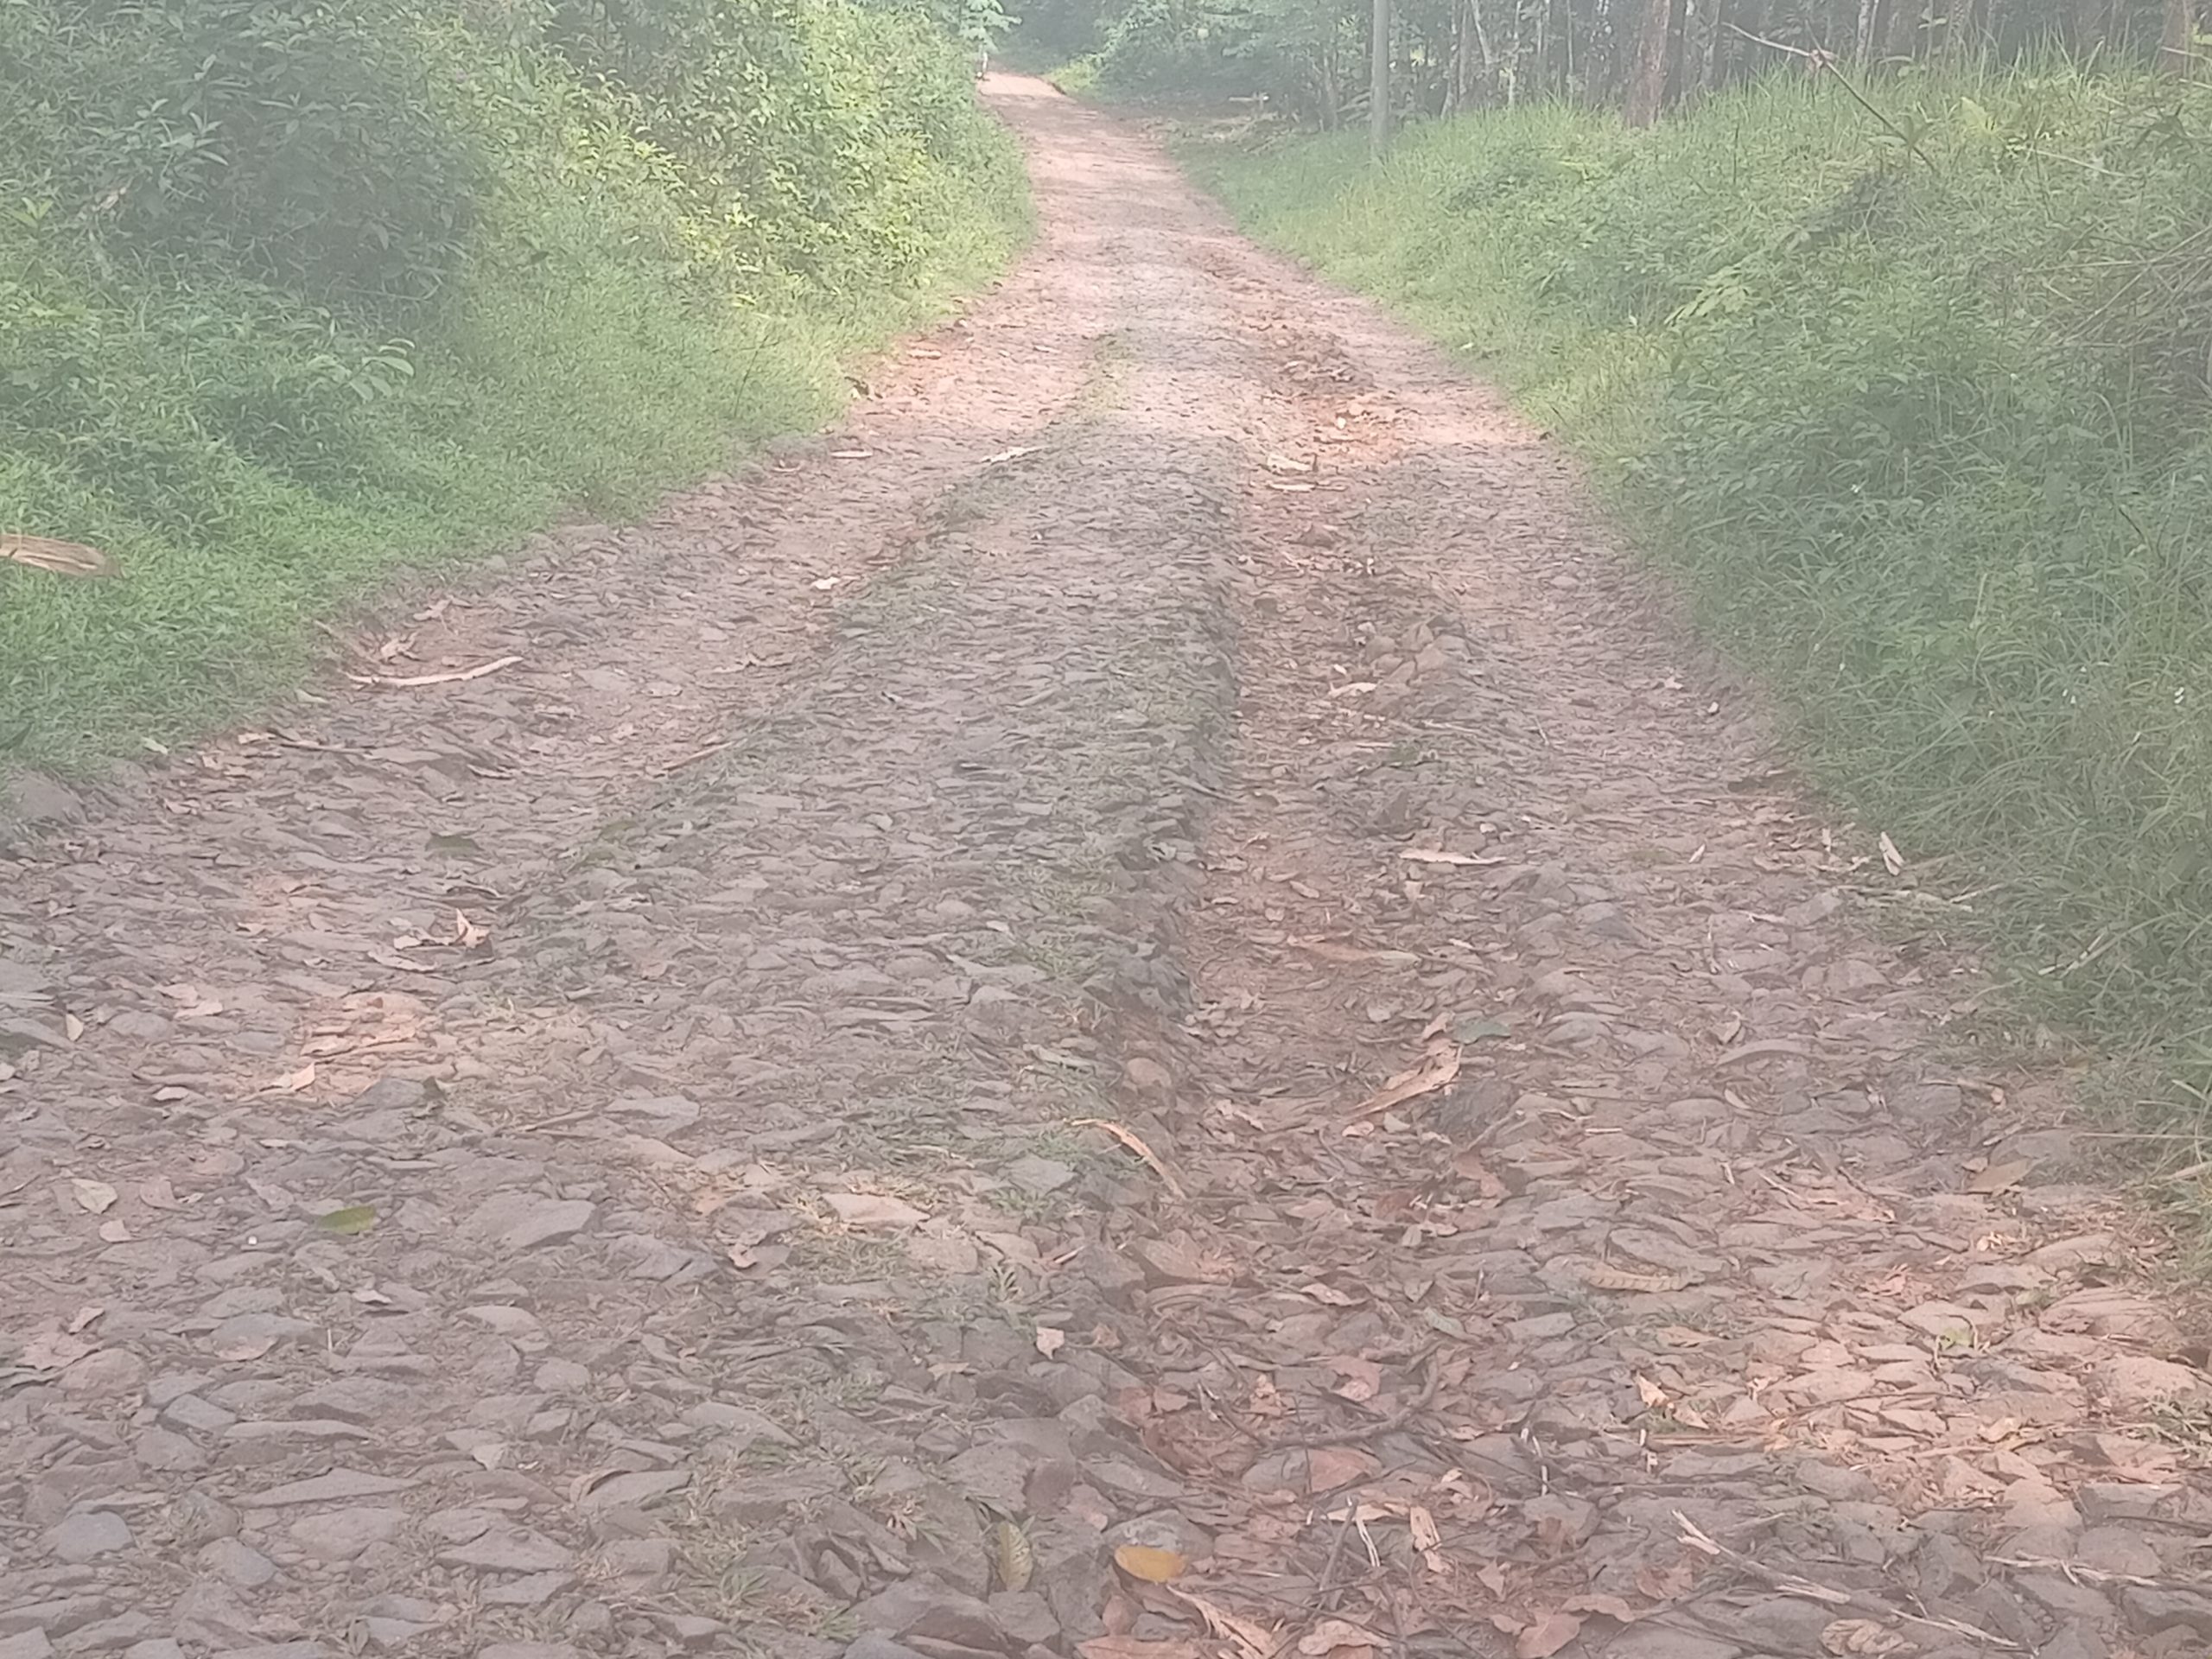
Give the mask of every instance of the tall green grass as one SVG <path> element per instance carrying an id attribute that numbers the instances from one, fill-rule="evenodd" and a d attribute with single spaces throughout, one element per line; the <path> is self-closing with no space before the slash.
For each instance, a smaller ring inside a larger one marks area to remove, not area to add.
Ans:
<path id="1" fill-rule="evenodd" d="M 1391 305 L 1476 363 L 1587 458 L 1650 552 L 1680 574 L 1711 633 L 1770 685 L 1818 780 L 1897 841 L 1942 892 L 1979 890 L 1973 918 L 2041 1014 L 2105 1045 L 2200 1046 L 2212 1030 L 2212 91 L 2059 69 L 1999 77 L 1906 77 L 1870 89 L 1910 147 L 1832 83 L 1781 79 L 1720 97 L 1642 134 L 1596 113 L 1545 106 L 1425 126 L 1372 167 L 1354 139 L 1286 139 L 1252 148 L 1186 142 L 1189 162 L 1254 232 Z"/>
<path id="2" fill-rule="evenodd" d="M 198 216 L 169 164 L 176 134 L 143 131 L 138 64 L 66 11 L 108 0 L 0 0 L 0 42 L 49 74 L 0 113 L 0 529 L 89 543 L 113 556 L 119 576 L 81 582 L 0 562 L 0 762 L 67 766 L 201 732 L 282 690 L 302 669 L 315 620 L 407 569 L 438 568 L 512 543 L 569 508 L 620 515 L 729 461 L 750 442 L 824 420 L 843 396 L 842 365 L 1002 265 L 1027 232 L 1025 186 L 1013 140 L 977 107 L 962 55 L 914 18 L 828 0 L 799 0 L 779 16 L 787 57 L 757 132 L 700 118 L 680 155 L 652 137 L 686 108 L 654 109 L 542 47 L 505 49 L 397 4 L 369 13 L 389 75 L 419 88 L 411 105 L 386 90 L 330 139 L 334 152 L 387 163 L 394 217 L 414 210 L 435 187 L 391 158 L 398 138 L 465 158 L 419 258 L 392 237 L 371 243 L 356 219 L 252 220 L 266 194 Z M 317 0 L 305 0 L 284 26 L 346 44 Z M 251 153 L 234 137 L 229 165 L 281 168 L 285 147 Z M 60 169 L 56 146 L 68 135 L 105 153 Z M 166 0 L 194 20 L 230 0 Z M 174 205 L 126 219 L 108 198 Z M 390 267 L 401 277 L 370 290 L 359 274 Z M 62 17 L 29 42 L 5 31 Z M 279 53 L 272 75 L 312 71 Z M 240 41 L 226 12 L 208 24 Z"/>

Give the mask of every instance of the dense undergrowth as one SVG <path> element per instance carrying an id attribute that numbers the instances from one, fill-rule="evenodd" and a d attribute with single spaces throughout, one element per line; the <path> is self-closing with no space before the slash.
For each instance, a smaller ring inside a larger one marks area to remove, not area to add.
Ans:
<path id="1" fill-rule="evenodd" d="M 2049 1012 L 2105 1045 L 2157 1044 L 2184 1059 L 2212 1034 L 2212 92 L 2142 78 L 2056 72 L 1986 78 L 1911 75 L 1872 88 L 1891 131 L 1833 83 L 1778 79 L 1717 98 L 1645 133 L 1559 106 L 1478 115 L 1412 131 L 1378 168 L 1351 139 L 1185 145 L 1193 164 L 1256 232 L 1395 305 L 1425 330 L 1476 359 L 1587 458 L 1653 552 L 1681 573 L 1713 635 L 1771 685 L 1819 779 L 1895 839 L 1931 891 L 1974 896 L 1969 917 Z"/>
<path id="2" fill-rule="evenodd" d="M 1002 262 L 1021 234 L 1026 210 L 1016 150 L 976 105 L 966 56 L 936 18 L 835 0 L 676 0 L 646 10 L 586 0 L 435 13 L 402 0 L 0 0 L 0 529 L 91 543 L 113 556 L 117 578 L 81 582 L 0 562 L 0 759 L 65 765 L 199 728 L 277 689 L 299 668 L 306 621 L 393 573 L 509 543 L 571 504 L 616 513 L 726 461 L 744 441 L 820 420 L 841 395 L 840 362 Z"/>

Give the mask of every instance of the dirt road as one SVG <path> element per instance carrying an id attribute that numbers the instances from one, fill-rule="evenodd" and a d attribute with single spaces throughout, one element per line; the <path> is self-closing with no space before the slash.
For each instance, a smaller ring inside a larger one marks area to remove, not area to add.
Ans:
<path id="1" fill-rule="evenodd" d="M 774 1659 L 1460 1655 L 2201 1654 L 2212 1637 L 2212 1384 L 2145 1284 L 2152 1232 L 2074 1167 L 2042 1084 L 1984 1071 L 1943 1029 L 1980 988 L 1862 836 L 1825 830 L 1774 774 L 1743 697 L 1699 657 L 1583 508 L 1569 467 L 1418 344 L 1239 242 L 1140 137 L 1020 80 L 988 88 L 1031 143 L 1045 224 L 1034 255 L 971 315 L 882 364 L 846 429 L 677 499 L 642 528 L 570 530 L 474 588 L 410 607 L 269 723 L 45 809 L 0 864 L 0 1656 L 758 1654 Z"/>

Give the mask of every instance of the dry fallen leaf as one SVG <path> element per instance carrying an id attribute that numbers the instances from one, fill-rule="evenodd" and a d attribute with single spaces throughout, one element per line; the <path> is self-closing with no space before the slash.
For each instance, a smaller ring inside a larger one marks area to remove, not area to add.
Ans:
<path id="1" fill-rule="evenodd" d="M 316 1066 L 311 1062 L 298 1069 L 279 1076 L 264 1089 L 263 1093 L 280 1093 L 296 1094 L 311 1086 L 316 1079 Z"/>
<path id="2" fill-rule="evenodd" d="M 1119 1141 L 1158 1175 L 1172 1196 L 1179 1200 L 1186 1197 L 1184 1190 L 1165 1165 L 1142 1139 L 1121 1124 L 1104 1119 L 1085 1118 L 1071 1121 L 1071 1127 L 1099 1128 Z"/>
<path id="3" fill-rule="evenodd" d="M 1664 1570 L 1649 1563 L 1638 1567 L 1636 1575 L 1636 1586 L 1640 1593 L 1656 1601 L 1665 1602 L 1677 1599 L 1691 1588 L 1694 1580 L 1694 1570 L 1687 1559 L 1678 1559 Z"/>
<path id="4" fill-rule="evenodd" d="M 1364 1118 L 1385 1112 L 1406 1102 L 1441 1089 L 1458 1078 L 1461 1062 L 1460 1050 L 1455 1046 L 1443 1046 L 1432 1050 L 1421 1065 L 1390 1077 L 1381 1090 L 1355 1108 L 1354 1116 Z"/>
<path id="5" fill-rule="evenodd" d="M 1563 1611 L 1580 1614 L 1597 1614 L 1623 1624 L 1633 1623 L 1639 1618 L 1638 1612 L 1621 1596 L 1602 1593 L 1585 1593 L 1569 1598 L 1563 1605 Z"/>
<path id="6" fill-rule="evenodd" d="M 1296 1652 L 1311 1659 L 1338 1659 L 1338 1655 L 1362 1653 L 1383 1649 L 1387 1644 L 1384 1637 L 1342 1618 L 1330 1618 L 1324 1621 L 1299 1642 Z"/>
<path id="7" fill-rule="evenodd" d="M 34 1336 L 24 1344 L 20 1355 L 20 1363 L 26 1369 L 38 1370 L 60 1370 L 93 1351 L 94 1344 L 59 1331 L 50 1331 Z"/>
<path id="8" fill-rule="evenodd" d="M 1035 1332 L 1034 1344 L 1039 1353 L 1044 1357 L 1052 1358 L 1060 1352 L 1066 1342 L 1065 1332 L 1048 1327 L 1039 1327 Z"/>
<path id="9" fill-rule="evenodd" d="M 1440 1532 L 1430 1510 L 1420 1504 L 1409 1506 L 1408 1519 L 1413 1543 L 1417 1549 L 1427 1551 L 1440 1548 L 1441 1541 Z"/>
<path id="10" fill-rule="evenodd" d="M 1890 874 L 1895 875 L 1901 874 L 1905 866 L 1906 861 L 1888 834 L 1885 832 L 1878 836 L 1878 846 L 1884 863 Z"/>
<path id="11" fill-rule="evenodd" d="M 1828 1654 L 1837 1656 L 1894 1656 L 1913 1651 L 1913 1643 L 1902 1634 L 1870 1619 L 1851 1618 L 1833 1621 L 1822 1630 L 1822 1645 Z"/>
<path id="12" fill-rule="evenodd" d="M 1664 1389 L 1644 1376 L 1637 1373 L 1632 1380 L 1645 1407 L 1656 1409 L 1665 1406 L 1669 1398 Z"/>
<path id="13" fill-rule="evenodd" d="M 64 1030 L 67 1039 L 73 1044 L 81 1039 L 86 1028 L 84 1021 L 73 1012 L 64 1015 Z"/>
<path id="14" fill-rule="evenodd" d="M 1401 861 L 1424 864 L 1467 868 L 1498 865 L 1503 862 L 1502 859 L 1492 857 L 1480 857 L 1437 849 L 1403 849 L 1397 855 Z"/>
<path id="15" fill-rule="evenodd" d="M 1582 1620 L 1565 1611 L 1555 1611 L 1524 1628 L 1516 1638 L 1515 1649 L 1516 1659 L 1548 1659 L 1573 1641 L 1580 1634 Z"/>
<path id="16" fill-rule="evenodd" d="M 991 1533 L 992 1566 L 1001 1590 L 1016 1592 L 1027 1589 L 1034 1573 L 1034 1549 L 1021 1526 L 1009 1521 L 1001 1521 L 994 1527 Z"/>
<path id="17" fill-rule="evenodd" d="M 1360 1300 L 1319 1281 L 1301 1287 L 1300 1294 L 1325 1306 L 1338 1307 L 1348 1307 L 1358 1305 Z"/>
<path id="18" fill-rule="evenodd" d="M 1599 1265 L 1579 1268 L 1578 1274 L 1584 1283 L 1597 1289 L 1624 1293 L 1646 1294 L 1670 1294 L 1686 1288 L 1695 1281 L 1685 1274 L 1638 1273 Z"/>
<path id="19" fill-rule="evenodd" d="M 1281 1647 L 1281 1635 L 1227 1610 L 1207 1599 L 1179 1588 L 1171 1583 L 1160 1586 L 1198 1612 L 1211 1634 L 1231 1640 L 1238 1648 L 1237 1659 L 1273 1659 Z"/>
<path id="20" fill-rule="evenodd" d="M 1081 1659 L 1212 1659 L 1196 1642 L 1185 1638 L 1154 1640 L 1124 1635 L 1108 1635 L 1081 1643 L 1076 1649 Z"/>
<path id="21" fill-rule="evenodd" d="M 2023 1160 L 1993 1165 L 1976 1174 L 1968 1181 L 1966 1190 L 1970 1193 L 1980 1195 L 1996 1195 L 2018 1185 L 2032 1168 L 2031 1161 Z"/>
<path id="22" fill-rule="evenodd" d="M 842 1222 L 856 1228 L 898 1230 L 916 1226 L 928 1218 L 925 1212 L 901 1200 L 882 1195 L 844 1192 L 823 1193 L 823 1200 Z"/>
<path id="23" fill-rule="evenodd" d="M 1189 1567 L 1186 1558 L 1175 1551 L 1134 1544 L 1118 1546 L 1113 1554 L 1116 1566 L 1132 1578 L 1149 1584 L 1166 1584 L 1181 1576 Z"/>
<path id="24" fill-rule="evenodd" d="M 97 1214 L 104 1212 L 117 1202 L 118 1193 L 114 1187 L 102 1181 L 81 1178 L 72 1178 L 71 1189 L 75 1200 L 84 1211 Z"/>

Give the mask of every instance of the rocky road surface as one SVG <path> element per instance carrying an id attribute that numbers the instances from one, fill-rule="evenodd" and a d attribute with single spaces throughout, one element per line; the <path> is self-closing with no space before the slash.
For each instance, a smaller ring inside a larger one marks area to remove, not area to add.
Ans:
<path id="1" fill-rule="evenodd" d="M 2007 1072 L 1947 1031 L 1984 993 L 1945 938 L 1948 906 L 1791 794 L 1747 704 L 1608 542 L 1560 458 L 1401 331 L 1240 242 L 1141 136 L 1023 80 L 987 88 L 1031 145 L 1044 223 L 1033 255 L 972 314 L 879 364 L 848 426 L 675 499 L 643 526 L 566 530 L 472 586 L 411 601 L 269 722 L 78 795 L 38 785 L 0 863 L 0 1656 L 747 1655 L 766 1659 L 1389 1659 L 1395 1656 L 2202 1656 L 2212 1643 L 2212 1381 L 2160 1281 L 2158 1231 L 2084 1168 L 2056 1082 Z"/>

